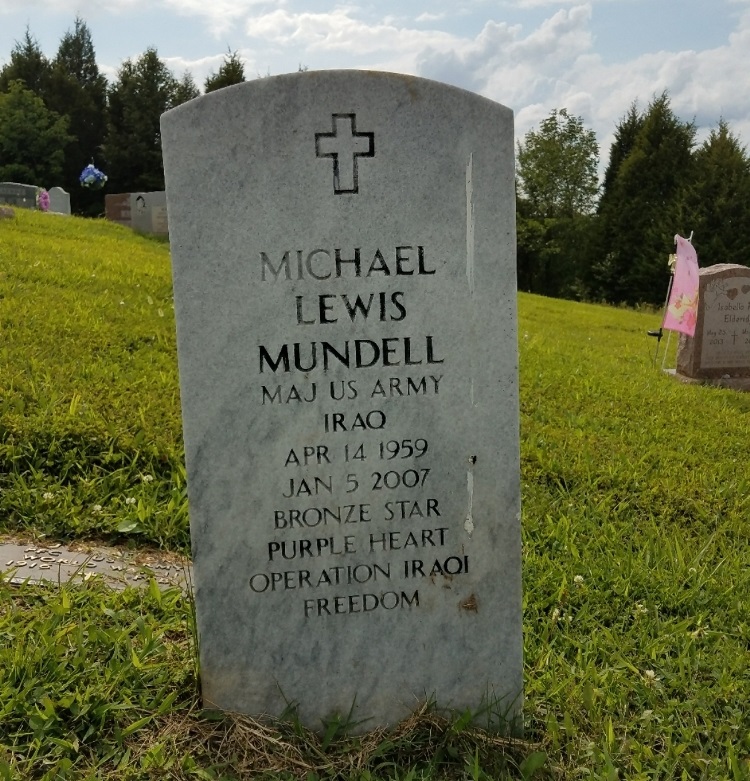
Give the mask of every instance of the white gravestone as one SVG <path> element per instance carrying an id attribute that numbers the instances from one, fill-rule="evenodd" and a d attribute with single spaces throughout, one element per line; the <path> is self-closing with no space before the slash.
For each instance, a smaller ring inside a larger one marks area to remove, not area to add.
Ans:
<path id="1" fill-rule="evenodd" d="M 478 708 L 489 703 L 498 723 L 521 716 L 522 668 L 513 129 L 511 110 L 473 94 L 431 81 L 385 73 L 333 71 L 267 78 L 212 93 L 164 114 L 162 128 L 171 240 L 203 694 L 206 705 L 255 714 L 280 714 L 287 701 L 297 702 L 302 722 L 316 728 L 327 715 L 352 712 L 361 729 L 397 722 L 429 696 L 445 707 Z"/>
<path id="2" fill-rule="evenodd" d="M 50 202 L 49 211 L 55 213 L 67 215 L 71 215 L 70 196 L 65 190 L 60 187 L 53 187 L 48 191 Z"/>

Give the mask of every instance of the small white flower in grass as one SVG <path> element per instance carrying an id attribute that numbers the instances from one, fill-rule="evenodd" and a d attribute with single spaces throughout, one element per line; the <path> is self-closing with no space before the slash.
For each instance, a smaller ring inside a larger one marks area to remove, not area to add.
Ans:
<path id="1" fill-rule="evenodd" d="M 126 301 L 122 300 L 119 302 L 121 306 L 125 304 L 125 302 Z"/>
<path id="2" fill-rule="evenodd" d="M 154 478 L 153 476 L 149 474 L 144 474 L 146 475 L 142 475 L 142 480 L 144 483 L 148 483 L 153 482 Z"/>
<path id="3" fill-rule="evenodd" d="M 648 612 L 647 608 L 646 607 L 643 603 L 636 603 L 635 610 L 636 614 L 644 614 Z"/>
<path id="4" fill-rule="evenodd" d="M 644 670 L 644 678 L 647 685 L 650 685 L 660 680 L 656 675 L 655 671 L 650 669 Z"/>
<path id="5" fill-rule="evenodd" d="M 133 505 L 136 503 L 136 499 L 133 497 L 127 497 L 125 500 L 125 504 L 128 505 Z"/>
<path id="6" fill-rule="evenodd" d="M 552 613 L 551 618 L 553 622 L 555 622 L 559 620 L 561 616 L 561 612 L 559 608 L 555 608 Z"/>
<path id="7" fill-rule="evenodd" d="M 42 494 L 42 498 L 46 501 L 52 500 L 54 498 L 54 494 L 50 492 L 45 492 Z"/>
<path id="8" fill-rule="evenodd" d="M 576 575 L 574 578 L 574 583 L 577 585 L 582 585 L 584 581 L 584 579 L 582 575 Z"/>
<path id="9" fill-rule="evenodd" d="M 95 504 L 92 509 L 93 514 L 98 514 L 102 512 L 103 507 L 99 504 Z"/>

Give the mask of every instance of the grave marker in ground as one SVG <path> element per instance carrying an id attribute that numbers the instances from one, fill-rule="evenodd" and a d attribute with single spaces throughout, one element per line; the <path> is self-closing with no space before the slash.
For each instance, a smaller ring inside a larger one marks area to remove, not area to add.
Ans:
<path id="1" fill-rule="evenodd" d="M 521 713 L 522 668 L 513 130 L 511 110 L 473 94 L 428 80 L 392 74 L 337 71 L 273 77 L 217 91 L 170 111 L 161 120 L 169 212 L 203 694 L 206 704 L 253 714 L 282 712 L 287 701 L 297 702 L 303 722 L 317 729 L 325 716 L 352 712 L 361 729 L 394 723 L 431 695 L 444 707 L 478 708 L 490 701 L 494 714 L 513 719 Z"/>
<path id="2" fill-rule="evenodd" d="M 694 338 L 681 336 L 677 360 L 677 373 L 687 378 L 704 379 L 742 380 L 750 377 L 750 268 L 733 264 L 719 264 L 700 270 L 697 320 Z"/>
<path id="3" fill-rule="evenodd" d="M 67 215 L 71 215 L 70 194 L 60 187 L 53 187 L 48 191 L 50 202 L 49 211 L 55 213 Z"/>
<path id="4" fill-rule="evenodd" d="M 105 195 L 105 217 L 110 220 L 143 233 L 162 235 L 168 235 L 169 231 L 168 226 L 166 202 L 166 193 L 162 191 L 155 191 Z"/>
<path id="5" fill-rule="evenodd" d="M 105 195 L 105 215 L 106 219 L 128 227 L 132 226 L 131 193 L 120 193 L 118 194 L 109 194 Z"/>
<path id="6" fill-rule="evenodd" d="M 37 209 L 37 195 L 39 188 L 35 186 L 10 182 L 0 182 L 0 204 L 4 204 L 17 207 L 29 209 Z"/>

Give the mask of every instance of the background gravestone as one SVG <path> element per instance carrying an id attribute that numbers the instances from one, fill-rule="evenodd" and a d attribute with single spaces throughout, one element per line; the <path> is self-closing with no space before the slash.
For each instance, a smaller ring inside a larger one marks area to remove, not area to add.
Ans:
<path id="1" fill-rule="evenodd" d="M 168 231 L 166 215 L 166 193 L 162 190 L 161 191 L 131 193 L 131 227 L 135 230 L 145 233 L 166 235 Z"/>
<path id="2" fill-rule="evenodd" d="M 109 194 L 105 195 L 105 215 L 106 219 L 128 227 L 132 227 L 131 193 L 120 193 L 118 194 Z"/>
<path id="3" fill-rule="evenodd" d="M 677 359 L 677 373 L 689 378 L 704 379 L 735 379 L 750 378 L 750 268 L 732 264 L 719 264 L 699 270 L 699 285 L 698 310 L 694 337 L 681 336 Z"/>
<path id="4" fill-rule="evenodd" d="M 0 185 L 0 204 L 5 204 L 22 208 L 33 209 L 37 209 L 37 203 L 36 199 L 39 188 L 37 186 L 8 182 L 2 182 Z"/>
<path id="5" fill-rule="evenodd" d="M 71 215 L 70 196 L 65 190 L 60 187 L 52 187 L 48 192 L 50 200 L 49 212 L 52 212 L 67 215 Z"/>
<path id="6" fill-rule="evenodd" d="M 161 235 L 165 236 L 169 234 L 166 201 L 166 194 L 163 190 L 152 192 L 140 192 L 121 194 L 113 194 L 105 196 L 105 214 L 106 218 L 131 228 L 142 233 Z"/>
<path id="7" fill-rule="evenodd" d="M 426 80 L 393 74 L 333 71 L 268 78 L 214 92 L 168 112 L 161 118 L 169 213 L 203 695 L 206 704 L 254 714 L 282 712 L 288 700 L 298 703 L 302 722 L 319 729 L 321 717 L 351 711 L 362 729 L 396 722 L 433 694 L 443 707 L 477 708 L 489 702 L 495 721 L 521 716 L 522 665 L 513 130 L 511 110 L 471 93 Z"/>

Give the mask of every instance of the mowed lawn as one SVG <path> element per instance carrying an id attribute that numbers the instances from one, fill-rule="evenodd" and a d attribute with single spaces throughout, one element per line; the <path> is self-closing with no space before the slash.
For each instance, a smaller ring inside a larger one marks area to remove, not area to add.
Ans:
<path id="1" fill-rule="evenodd" d="M 149 589 L 116 594 L 91 582 L 83 587 L 0 587 L 0 779 L 283 778 L 411 779 L 436 778 L 746 779 L 750 777 L 750 394 L 677 383 L 652 365 L 654 342 L 645 332 L 659 325 L 659 314 L 519 295 L 524 574 L 525 742 L 511 745 L 474 731 L 460 715 L 445 719 L 434 707 L 391 734 L 346 739 L 334 723 L 322 739 L 303 732 L 293 718 L 266 726 L 200 711 L 189 602 L 178 593 Z M 168 246 L 110 223 L 18 211 L 14 219 L 0 221 L 0 534 L 58 542 L 82 539 L 187 552 L 189 541 Z"/>

